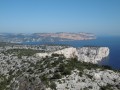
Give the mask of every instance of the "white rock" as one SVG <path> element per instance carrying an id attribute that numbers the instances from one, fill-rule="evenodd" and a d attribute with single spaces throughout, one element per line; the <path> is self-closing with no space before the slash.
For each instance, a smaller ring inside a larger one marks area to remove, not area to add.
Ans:
<path id="1" fill-rule="evenodd" d="M 107 47 L 81 47 L 83 48 L 79 48 L 78 51 L 78 60 L 81 61 L 93 63 L 97 63 L 103 59 L 104 58 L 108 56 L 109 54 L 109 48 Z"/>
<path id="2" fill-rule="evenodd" d="M 42 58 L 46 57 L 47 56 L 51 56 L 47 53 L 37 53 L 36 56 L 38 56 Z"/>
<path id="3" fill-rule="evenodd" d="M 81 61 L 93 63 L 95 64 L 102 60 L 104 58 L 108 56 L 109 54 L 109 48 L 107 47 L 85 47 L 79 48 L 77 49 L 73 47 L 68 47 L 70 48 L 67 48 L 60 50 L 52 52 L 46 53 L 37 53 L 36 56 L 38 56 L 42 58 L 46 57 L 47 56 L 51 56 L 53 54 L 62 54 L 67 58 L 73 58 L 77 56 L 79 61 Z"/>
<path id="4" fill-rule="evenodd" d="M 36 56 L 42 57 L 51 56 L 53 54 L 62 54 L 67 58 L 72 58 L 76 56 L 78 56 L 78 52 L 77 52 L 76 48 L 70 47 L 68 48 L 67 48 L 53 52 L 47 53 L 37 53 Z"/>
<path id="5" fill-rule="evenodd" d="M 76 56 L 78 56 L 78 54 L 76 48 L 70 47 L 71 48 L 66 48 L 52 53 L 61 54 L 62 54 L 67 58 L 72 58 Z"/>

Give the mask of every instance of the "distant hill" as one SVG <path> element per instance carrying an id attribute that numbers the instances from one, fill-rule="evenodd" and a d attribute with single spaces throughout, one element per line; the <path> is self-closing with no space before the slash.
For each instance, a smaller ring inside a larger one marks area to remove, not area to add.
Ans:
<path id="1" fill-rule="evenodd" d="M 48 42 L 63 41 L 78 40 L 89 40 L 94 39 L 97 37 L 93 34 L 89 33 L 70 33 L 64 32 L 60 32 L 58 33 L 35 33 L 31 34 L 17 33 L 18 34 L 10 33 L 0 33 L 0 41 L 3 42 L 17 43 L 30 42 L 39 42 L 44 41 Z"/>
<path id="2" fill-rule="evenodd" d="M 7 46 L 10 45 L 8 46 L 13 45 L 19 45 L 15 43 L 4 42 L 0 42 L 0 47 L 3 46 Z"/>

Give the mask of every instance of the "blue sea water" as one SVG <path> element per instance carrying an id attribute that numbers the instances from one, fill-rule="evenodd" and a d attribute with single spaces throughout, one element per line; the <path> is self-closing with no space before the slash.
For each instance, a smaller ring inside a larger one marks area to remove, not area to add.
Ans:
<path id="1" fill-rule="evenodd" d="M 118 36 L 109 36 L 105 37 L 97 37 L 97 39 L 93 40 L 78 41 L 66 41 L 52 42 L 35 42 L 29 43 L 31 42 L 27 43 L 23 43 L 26 44 L 38 44 L 36 45 L 41 44 L 59 44 L 68 45 L 76 47 L 89 46 L 105 46 L 110 48 L 110 52 L 109 57 L 102 61 L 101 63 L 102 65 L 106 65 L 110 66 L 115 69 L 120 69 L 120 36 L 116 37 Z"/>

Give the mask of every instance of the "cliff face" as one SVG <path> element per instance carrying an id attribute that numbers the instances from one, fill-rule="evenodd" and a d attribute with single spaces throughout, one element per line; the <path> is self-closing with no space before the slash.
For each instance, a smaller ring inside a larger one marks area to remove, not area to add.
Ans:
<path id="1" fill-rule="evenodd" d="M 62 54 L 67 58 L 73 58 L 79 55 L 78 54 L 78 53 L 76 48 L 71 47 L 69 48 L 68 48 L 54 52 L 54 53 L 58 54 Z"/>
<path id="2" fill-rule="evenodd" d="M 109 54 L 109 48 L 107 47 L 83 47 L 78 49 L 77 48 L 78 54 L 78 60 L 81 61 L 87 62 L 94 63 L 94 64 L 99 62 L 100 61 L 104 58 L 108 56 Z"/>
<path id="3" fill-rule="evenodd" d="M 53 52 L 47 53 L 37 53 L 37 56 L 42 57 L 51 56 L 53 54 L 62 54 L 67 58 L 73 58 L 77 56 L 79 61 L 90 62 L 90 63 L 94 63 L 94 64 L 99 62 L 100 61 L 104 58 L 108 56 L 109 54 L 109 48 L 107 47 L 84 47 L 76 49 L 77 48 L 70 47 L 68 48 L 67 48 Z"/>
<path id="4" fill-rule="evenodd" d="M 78 52 L 77 52 L 76 48 L 70 47 L 68 48 L 67 48 L 53 52 L 47 53 L 37 53 L 36 55 L 40 57 L 52 56 L 52 54 L 62 54 L 67 58 L 73 58 L 77 56 L 78 56 Z"/>

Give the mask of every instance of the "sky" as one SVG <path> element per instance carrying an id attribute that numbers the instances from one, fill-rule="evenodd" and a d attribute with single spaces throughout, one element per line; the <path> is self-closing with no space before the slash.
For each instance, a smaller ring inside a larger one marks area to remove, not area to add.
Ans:
<path id="1" fill-rule="evenodd" d="M 92 33 L 100 35 L 120 35 L 120 0 L 0 0 L 0 33 L 36 33 L 51 32 L 49 33 L 56 32 L 83 32 Z"/>

